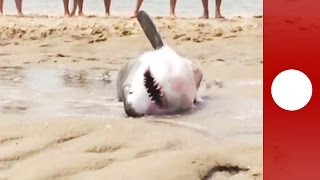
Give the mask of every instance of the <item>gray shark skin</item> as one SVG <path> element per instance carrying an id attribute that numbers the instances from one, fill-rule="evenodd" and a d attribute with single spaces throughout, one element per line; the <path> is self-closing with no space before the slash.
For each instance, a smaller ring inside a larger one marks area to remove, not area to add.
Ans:
<path id="1" fill-rule="evenodd" d="M 135 117 L 139 117 L 147 115 L 162 115 L 173 114 L 192 109 L 196 100 L 198 88 L 203 77 L 202 71 L 191 61 L 178 55 L 174 50 L 164 43 L 161 37 L 151 19 L 147 13 L 143 11 L 140 11 L 137 18 L 144 32 L 154 49 L 153 51 L 145 52 L 139 57 L 130 61 L 123 66 L 122 66 L 117 75 L 116 82 L 117 95 L 119 100 L 123 102 L 125 111 L 128 116 Z"/>

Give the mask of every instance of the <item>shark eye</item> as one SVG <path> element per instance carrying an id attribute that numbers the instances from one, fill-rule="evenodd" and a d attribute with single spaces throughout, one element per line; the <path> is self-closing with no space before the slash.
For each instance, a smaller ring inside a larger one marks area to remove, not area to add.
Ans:
<path id="1" fill-rule="evenodd" d="M 130 88 L 129 85 L 125 85 L 124 88 L 127 92 Z"/>
<path id="2" fill-rule="evenodd" d="M 130 86 L 129 85 L 125 85 L 124 88 L 124 93 L 127 94 L 133 94 L 133 92 L 134 91 L 130 90 Z"/>

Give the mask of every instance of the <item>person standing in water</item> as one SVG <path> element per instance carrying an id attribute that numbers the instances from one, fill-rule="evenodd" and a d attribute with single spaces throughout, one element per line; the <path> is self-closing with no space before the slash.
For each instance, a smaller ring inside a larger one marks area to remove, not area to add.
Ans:
<path id="1" fill-rule="evenodd" d="M 18 16 L 23 16 L 22 9 L 22 0 L 15 0 L 17 10 L 18 14 Z M 0 16 L 3 15 L 3 1 L 5 0 L 0 0 Z"/>
<path id="2" fill-rule="evenodd" d="M 202 16 L 200 18 L 204 19 L 208 19 L 209 17 L 208 2 L 208 0 L 202 0 L 203 10 L 204 11 Z M 225 19 L 224 18 L 221 14 L 220 9 L 222 0 L 215 0 L 216 6 L 215 14 L 215 18 L 221 19 Z"/>
<path id="3" fill-rule="evenodd" d="M 175 19 L 176 18 L 175 9 L 177 0 L 170 0 L 170 17 Z M 130 17 L 134 18 L 137 17 L 138 13 L 143 2 L 143 0 L 137 0 L 135 9 L 134 14 L 134 15 Z"/>
<path id="4" fill-rule="evenodd" d="M 67 17 L 74 16 L 76 12 L 78 6 L 79 6 L 78 15 L 81 16 L 85 16 L 83 12 L 83 0 L 74 0 L 73 8 L 71 13 L 70 14 L 69 7 L 69 0 L 63 0 L 64 6 L 64 16 Z"/>

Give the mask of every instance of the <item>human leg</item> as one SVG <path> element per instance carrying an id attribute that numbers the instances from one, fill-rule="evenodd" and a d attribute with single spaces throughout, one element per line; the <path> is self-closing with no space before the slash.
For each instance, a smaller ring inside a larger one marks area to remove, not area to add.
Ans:
<path id="1" fill-rule="evenodd" d="M 216 18 L 224 19 L 222 18 L 224 18 L 221 14 L 220 9 L 222 0 L 215 0 L 216 2 L 215 19 Z"/>
<path id="2" fill-rule="evenodd" d="M 3 15 L 3 0 L 0 0 L 0 16 Z"/>
<path id="3" fill-rule="evenodd" d="M 134 15 L 130 17 L 134 18 L 137 17 L 138 13 L 143 2 L 143 0 L 137 0 L 136 5 L 135 12 L 134 10 Z"/>
<path id="4" fill-rule="evenodd" d="M 175 9 L 177 0 L 170 0 L 170 14 L 171 18 L 175 18 L 174 19 L 176 18 Z"/>
<path id="5" fill-rule="evenodd" d="M 78 14 L 80 16 L 85 16 L 85 14 L 83 12 L 83 1 L 85 0 L 78 0 L 78 5 L 79 9 Z"/>
<path id="6" fill-rule="evenodd" d="M 104 0 L 105 8 L 105 14 L 107 17 L 110 16 L 110 10 L 111 0 Z"/>
<path id="7" fill-rule="evenodd" d="M 73 8 L 71 14 L 70 12 L 70 16 L 74 16 L 76 12 L 78 5 L 79 1 L 77 0 L 73 0 Z"/>
<path id="8" fill-rule="evenodd" d="M 203 14 L 200 18 L 204 19 L 208 19 L 209 17 L 208 2 L 208 0 L 202 0 L 203 10 Z"/>
<path id="9" fill-rule="evenodd" d="M 22 0 L 15 0 L 16 6 L 18 13 L 19 16 L 23 16 L 22 9 Z"/>
<path id="10" fill-rule="evenodd" d="M 69 7 L 69 0 L 63 0 L 64 8 L 64 15 L 65 17 L 69 17 L 70 16 Z"/>

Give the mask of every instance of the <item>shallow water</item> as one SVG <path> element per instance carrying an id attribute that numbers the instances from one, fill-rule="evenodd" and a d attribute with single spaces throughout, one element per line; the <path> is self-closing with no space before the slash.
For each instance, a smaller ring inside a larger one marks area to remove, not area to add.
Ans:
<path id="1" fill-rule="evenodd" d="M 54 116 L 80 115 L 93 116 L 102 116 L 113 115 L 118 116 L 122 114 L 121 104 L 118 104 L 113 93 L 113 86 L 112 79 L 114 71 L 105 69 L 92 69 L 88 71 L 71 71 L 64 69 L 51 69 L 39 68 L 25 69 L 17 67 L 5 67 L 0 69 L 0 105 L 0 109 L 1 113 L 15 113 L 24 114 Z"/>
<path id="2" fill-rule="evenodd" d="M 114 83 L 116 71 L 111 69 L 103 69 L 95 68 L 83 70 L 70 70 L 64 69 L 42 68 L 0 67 L 0 114 L 21 114 L 25 115 L 50 117 L 55 116 L 79 116 L 102 117 L 118 119 L 125 117 L 122 103 L 118 102 L 116 98 L 115 84 Z M 216 138 L 243 143 L 249 143 L 258 144 L 262 143 L 262 96 L 249 93 L 245 93 L 255 88 L 258 92 L 262 86 L 262 80 L 246 80 L 248 81 L 218 82 L 212 83 L 204 82 L 199 92 L 202 98 L 202 102 L 191 112 L 181 115 L 162 117 L 161 123 L 167 123 L 187 127 L 207 133 Z"/>
<path id="3" fill-rule="evenodd" d="M 222 11 L 224 15 L 229 16 L 236 16 L 240 15 L 244 16 L 249 15 L 262 15 L 262 8 L 263 0 L 223 0 L 222 5 Z M 50 0 L 23 0 L 23 9 L 26 14 L 36 14 L 59 15 L 63 15 L 63 5 L 62 0 L 58 0 L 54 1 Z M 193 16 L 197 17 L 201 15 L 202 11 L 202 7 L 201 0 L 178 0 L 177 2 L 176 11 L 179 16 Z M 167 16 L 169 11 L 169 0 L 147 0 L 142 4 L 142 9 L 146 10 L 152 15 L 156 15 Z M 131 15 L 134 9 L 136 0 L 113 0 L 111 10 L 113 15 Z M 84 11 L 90 14 L 97 15 L 103 15 L 104 11 L 104 7 L 103 0 L 84 0 Z M 10 13 L 15 13 L 15 6 L 14 1 L 10 1 L 6 0 L 4 6 L 5 12 Z M 215 2 L 213 0 L 209 0 L 209 4 L 211 9 L 213 15 L 215 5 L 214 7 Z M 70 0 L 70 8 L 72 3 L 72 0 Z"/>

